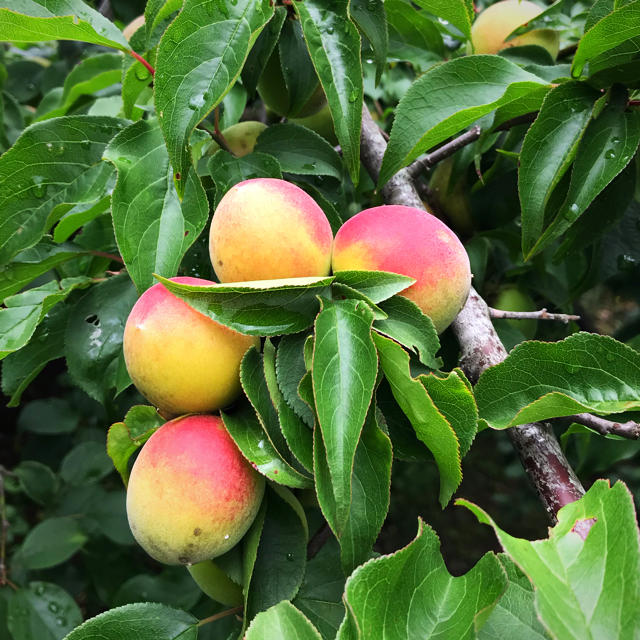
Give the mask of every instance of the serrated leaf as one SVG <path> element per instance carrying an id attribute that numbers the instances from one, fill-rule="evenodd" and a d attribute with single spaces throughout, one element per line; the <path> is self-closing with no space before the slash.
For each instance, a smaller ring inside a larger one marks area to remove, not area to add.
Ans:
<path id="1" fill-rule="evenodd" d="M 82 613 L 71 595 L 58 585 L 47 582 L 29 582 L 28 587 L 18 590 L 9 601 L 7 616 L 8 627 L 12 635 L 13 640 L 57 640 L 82 622 Z"/>
<path id="2" fill-rule="evenodd" d="M 127 41 L 121 32 L 112 22 L 80 0 L 6 0 L 0 8 L 0 29 L 4 41 L 17 42 L 37 42 L 55 40 L 76 40 L 116 48 L 126 52 L 130 49 Z"/>
<path id="3" fill-rule="evenodd" d="M 360 140 L 363 94 L 362 67 L 360 57 L 360 37 L 357 29 L 349 17 L 349 0 L 308 0 L 303 3 L 294 3 L 294 8 L 300 20 L 307 47 L 321 84 L 326 94 L 337 137 L 342 149 L 344 159 L 353 182 L 358 184 L 360 163 Z"/>
<path id="4" fill-rule="evenodd" d="M 72 379 L 93 398 L 103 402 L 113 394 L 117 386 L 119 366 L 123 359 L 122 344 L 125 323 L 137 296 L 134 286 L 126 275 L 121 275 L 109 279 L 90 288 L 74 307 L 66 329 L 65 346 L 67 366 Z"/>
<path id="5" fill-rule="evenodd" d="M 33 500 L 41 505 L 45 505 L 51 502 L 59 486 L 59 480 L 49 466 L 33 460 L 26 460 L 21 462 L 18 466 L 13 468 L 12 472 L 16 475 L 19 481 L 21 489 Z"/>
<path id="6" fill-rule="evenodd" d="M 452 427 L 433 402 L 425 387 L 419 380 L 412 377 L 409 368 L 409 356 L 400 345 L 374 332 L 372 336 L 379 353 L 381 366 L 395 399 L 411 423 L 418 437 L 432 452 L 440 473 L 440 490 L 439 494 L 440 504 L 444 508 L 462 480 L 460 453 L 460 446 L 456 435 Z"/>
<path id="7" fill-rule="evenodd" d="M 60 470 L 61 477 L 67 484 L 85 486 L 92 483 L 97 482 L 112 472 L 113 467 L 102 442 L 88 441 L 79 444 L 66 454 L 61 463 Z"/>
<path id="8" fill-rule="evenodd" d="M 237 446 L 257 471 L 277 483 L 294 488 L 308 488 L 312 484 L 310 479 L 298 472 L 283 459 L 267 436 L 250 403 L 245 400 L 241 400 L 233 411 L 221 412 L 221 416 L 226 427 Z"/>
<path id="9" fill-rule="evenodd" d="M 423 364 L 433 370 L 439 369 L 442 363 L 440 358 L 435 355 L 440 349 L 439 337 L 431 319 L 423 313 L 414 302 L 402 296 L 396 296 L 380 304 L 381 308 L 387 315 L 386 319 L 375 320 L 373 326 L 375 330 L 395 340 L 418 355 Z"/>
<path id="10" fill-rule="evenodd" d="M 511 536 L 499 528 L 485 511 L 477 506 L 464 500 L 457 501 L 472 511 L 479 521 L 492 527 L 506 552 L 526 574 L 535 587 L 535 599 L 538 615 L 553 637 L 574 640 L 605 638 L 633 639 L 640 624 L 640 610 L 635 605 L 640 597 L 640 542 L 632 496 L 621 481 L 610 487 L 608 480 L 597 480 L 583 498 L 567 505 L 558 511 L 558 524 L 550 530 L 549 538 L 532 542 Z"/>
<path id="11" fill-rule="evenodd" d="M 614 86 L 610 102 L 600 115 L 590 122 L 577 147 L 570 185 L 564 202 L 558 211 L 556 216 L 535 244 L 532 251 L 538 252 L 566 231 L 585 211 L 590 204 L 629 163 L 635 154 L 640 140 L 640 111 L 627 111 L 627 92 Z"/>
<path id="12" fill-rule="evenodd" d="M 132 638 L 139 640 L 196 640 L 198 634 L 197 621 L 191 614 L 164 605 L 153 603 L 136 603 L 112 609 L 86 621 L 63 639 L 66 640 L 91 640 L 97 638 L 101 640 L 121 640 Z"/>
<path id="13" fill-rule="evenodd" d="M 180 10 L 183 4 L 183 0 L 149 0 L 146 4 L 144 13 L 147 43 L 155 31 L 157 26 L 164 20 L 170 17 L 172 13 Z"/>
<path id="14" fill-rule="evenodd" d="M 611 49 L 624 42 L 640 35 L 640 1 L 636 0 L 618 8 L 604 17 L 593 25 L 580 40 L 573 59 L 571 72 L 573 77 L 579 77 L 587 61 L 602 53 Z"/>
<path id="15" fill-rule="evenodd" d="M 18 252 L 34 245 L 57 219 L 51 215 L 57 205 L 91 201 L 102 195 L 112 170 L 100 161 L 107 142 L 124 126 L 125 121 L 108 117 L 79 115 L 53 119 L 32 125 L 25 130 L 12 148 L 0 157 L 0 205 L 3 215 L 0 225 L 0 264 L 5 264 Z"/>
<path id="16" fill-rule="evenodd" d="M 267 0 L 239 0 L 235 3 L 221 3 L 216 0 L 186 0 L 180 13 L 165 32 L 159 44 L 154 85 L 155 106 L 166 142 L 179 196 L 184 194 L 187 176 L 191 165 L 189 142 L 193 129 L 224 97 L 238 78 L 248 53 L 262 29 L 272 16 L 274 9 Z"/>
<path id="17" fill-rule="evenodd" d="M 476 55 L 452 60 L 431 68 L 414 82 L 399 103 L 380 174 L 379 184 L 383 185 L 402 167 L 410 163 L 422 154 L 492 111 L 537 89 L 546 82 L 501 57 L 493 55 Z"/>
<path id="18" fill-rule="evenodd" d="M 549 92 L 546 97 L 536 120 L 529 129 L 524 139 L 519 158 L 518 187 L 522 213 L 522 246 L 525 259 L 531 257 L 538 249 L 537 244 L 545 228 L 545 210 L 553 191 L 574 160 L 579 143 L 585 132 L 592 117 L 596 99 L 600 96 L 595 90 L 583 84 L 571 82 L 562 84 Z"/>
<path id="19" fill-rule="evenodd" d="M 249 335 L 272 336 L 298 332 L 311 326 L 319 308 L 317 297 L 324 293 L 333 280 L 332 276 L 324 277 L 297 278 L 221 284 L 208 286 L 198 286 L 182 284 L 158 277 L 166 288 L 201 313 L 222 324 Z"/>
<path id="20" fill-rule="evenodd" d="M 50 518 L 36 525 L 27 535 L 18 552 L 21 564 L 28 569 L 41 569 L 55 566 L 65 561 L 77 552 L 88 541 L 88 536 L 81 528 L 76 518 L 72 517 L 63 517 L 59 518 Z"/>
<path id="21" fill-rule="evenodd" d="M 347 271 L 339 271 L 334 274 L 335 278 L 334 282 L 346 285 L 361 292 L 374 303 L 379 303 L 390 298 L 415 283 L 415 279 L 404 275 L 382 271 L 373 271 L 349 270 Z"/>
<path id="22" fill-rule="evenodd" d="M 321 640 L 321 636 L 310 621 L 294 606 L 289 602 L 285 600 L 271 607 L 254 618 L 246 633 L 246 640 L 262 640 L 269 637 L 278 638 L 282 640 Z"/>
<path id="23" fill-rule="evenodd" d="M 114 229 L 120 252 L 130 275 L 140 293 L 154 283 L 153 273 L 168 277 L 175 276 L 183 256 L 202 231 L 208 219 L 208 204 L 204 190 L 194 171 L 190 171 L 185 183 L 186 189 L 183 200 L 179 200 L 173 181 L 173 174 L 160 128 L 157 123 L 144 120 L 136 122 L 119 133 L 109 144 L 104 153 L 104 158 L 114 164 L 119 175 L 112 196 L 112 212 Z"/>
<path id="24" fill-rule="evenodd" d="M 284 123 L 270 126 L 259 136 L 255 148 L 256 152 L 262 153 L 273 156 L 278 162 L 282 171 L 294 174 L 330 176 L 340 180 L 343 174 L 341 159 L 335 150 L 324 138 L 312 130 L 300 125 L 292 123 Z"/>
<path id="25" fill-rule="evenodd" d="M 374 53 L 374 57 L 376 62 L 376 84 L 379 82 L 387 60 L 388 35 L 387 28 L 387 23 L 385 11 L 385 4 L 383 0 L 351 0 L 349 7 L 350 15 L 360 30 L 367 38 Z"/>
<path id="26" fill-rule="evenodd" d="M 455 638 L 459 640 L 470 640 L 475 637 L 475 625 L 496 603 L 506 588 L 506 577 L 496 556 L 489 552 L 464 576 L 452 577 L 447 570 L 439 550 L 440 543 L 434 531 L 420 520 L 417 536 L 409 545 L 393 554 L 374 559 L 354 571 L 347 581 L 344 597 L 347 608 L 347 614 L 338 634 L 338 640 L 404 640 L 408 638 Z"/>
<path id="27" fill-rule="evenodd" d="M 503 362 L 486 370 L 480 377 L 474 390 L 481 418 L 485 419 L 491 427 L 501 429 L 516 425 L 585 412 L 591 412 L 603 415 L 640 409 L 640 353 L 608 336 L 579 332 L 557 343 L 528 342 L 518 345 Z"/>
<path id="28" fill-rule="evenodd" d="M 351 480 L 356 450 L 371 400 L 377 373 L 377 354 L 371 338 L 372 312 L 365 303 L 349 300 L 326 303 L 316 319 L 312 370 L 313 390 L 319 425 L 325 447 L 332 494 L 335 502 L 335 511 L 331 510 L 329 523 L 336 534 L 340 535 L 348 519 L 351 501 Z"/>
<path id="29" fill-rule="evenodd" d="M 471 27 L 475 14 L 472 0 L 416 0 L 416 4 L 438 17 L 450 23 L 460 30 L 467 40 L 471 38 Z"/>
<path id="30" fill-rule="evenodd" d="M 53 236 L 54 242 L 59 243 L 64 242 L 81 227 L 109 210 L 111 203 L 111 195 L 112 189 L 111 180 L 106 186 L 107 195 L 90 202 L 77 204 L 67 211 L 60 219 L 54 230 Z M 115 174 L 112 181 L 115 183 Z"/>

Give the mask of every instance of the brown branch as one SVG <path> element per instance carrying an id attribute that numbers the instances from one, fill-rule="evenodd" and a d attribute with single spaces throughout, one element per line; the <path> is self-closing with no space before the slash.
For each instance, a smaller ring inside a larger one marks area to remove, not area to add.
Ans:
<path id="1" fill-rule="evenodd" d="M 219 126 L 219 107 L 214 108 L 214 131 L 216 139 L 219 145 L 225 150 L 235 155 L 231 150 Z"/>
<path id="2" fill-rule="evenodd" d="M 6 516 L 6 505 L 4 485 L 4 478 L 13 474 L 8 471 L 2 466 L 0 466 L 0 587 L 8 585 L 15 589 L 17 588 L 8 578 L 6 562 L 6 548 L 7 532 L 10 526 Z"/>
<path id="3" fill-rule="evenodd" d="M 566 420 L 580 424 L 590 428 L 602 435 L 616 435 L 625 438 L 635 440 L 640 439 L 640 423 L 632 421 L 628 421 L 623 423 L 616 422 L 597 416 L 586 413 L 572 415 L 567 417 Z"/>
<path id="4" fill-rule="evenodd" d="M 93 256 L 106 258 L 124 265 L 124 260 L 118 255 L 106 252 L 99 251 L 95 250 L 88 250 L 86 253 Z"/>
<path id="5" fill-rule="evenodd" d="M 204 625 L 240 612 L 243 610 L 243 606 L 238 606 L 233 608 L 232 608 L 213 615 L 203 619 L 198 622 L 197 626 L 200 627 Z"/>
<path id="6" fill-rule="evenodd" d="M 311 560 L 320 550 L 329 539 L 331 535 L 331 529 L 326 521 L 311 538 L 307 546 L 307 560 Z"/>
<path id="7" fill-rule="evenodd" d="M 490 318 L 495 319 L 512 319 L 521 320 L 530 319 L 554 321 L 558 321 L 567 324 L 571 321 L 580 321 L 580 315 L 575 315 L 555 313 L 550 313 L 544 308 L 538 311 L 509 311 L 497 309 L 489 307 L 488 309 Z"/>
<path id="8" fill-rule="evenodd" d="M 555 522 L 557 511 L 563 506 L 584 496 L 584 489 L 565 457 L 549 425 L 534 423 L 511 428 L 508 432 L 526 471 L 537 491 L 551 519 Z M 461 366 L 472 382 L 476 382 L 481 372 L 505 359 L 507 353 L 492 324 L 486 303 L 472 287 L 468 300 L 452 325 L 461 349 Z M 361 159 L 373 180 L 377 181 L 382 159 L 386 146 L 385 142 L 367 109 L 363 107 L 363 120 L 361 138 Z M 382 194 L 386 203 L 403 204 L 425 209 L 415 189 L 408 171 L 403 168 L 383 187 Z"/>
<path id="9" fill-rule="evenodd" d="M 536 118 L 539 112 L 535 111 L 531 112 L 517 116 L 502 123 L 493 129 L 495 131 L 504 131 L 512 128 L 521 124 L 532 123 Z"/>

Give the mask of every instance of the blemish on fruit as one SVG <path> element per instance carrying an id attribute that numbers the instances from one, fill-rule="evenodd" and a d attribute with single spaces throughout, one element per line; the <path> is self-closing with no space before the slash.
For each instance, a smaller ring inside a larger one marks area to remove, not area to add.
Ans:
<path id="1" fill-rule="evenodd" d="M 202 531 L 200 528 L 196 527 L 193 532 L 194 537 L 195 536 L 197 536 L 201 535 Z"/>

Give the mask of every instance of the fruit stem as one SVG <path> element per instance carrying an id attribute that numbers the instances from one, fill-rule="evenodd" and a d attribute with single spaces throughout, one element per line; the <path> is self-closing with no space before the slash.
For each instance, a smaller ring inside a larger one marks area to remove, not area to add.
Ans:
<path id="1" fill-rule="evenodd" d="M 243 604 L 243 596 L 241 587 L 234 582 L 211 560 L 207 560 L 199 563 L 187 566 L 187 568 L 199 588 L 210 598 L 222 604 L 230 606 L 238 606 Z"/>

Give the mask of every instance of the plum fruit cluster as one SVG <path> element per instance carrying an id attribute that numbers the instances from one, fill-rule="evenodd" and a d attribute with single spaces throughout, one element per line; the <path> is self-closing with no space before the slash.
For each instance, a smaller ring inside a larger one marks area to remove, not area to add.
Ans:
<path id="1" fill-rule="evenodd" d="M 169 292 L 162 284 L 156 284 L 143 293 L 129 314 L 124 333 L 124 355 L 129 374 L 137 389 L 170 421 L 159 428 L 145 444 L 132 469 L 127 496 L 128 519 L 135 538 L 150 555 L 164 563 L 189 565 L 216 557 L 236 545 L 249 528 L 258 511 L 264 491 L 264 479 L 243 456 L 215 412 L 232 403 L 242 393 L 239 375 L 242 358 L 250 347 L 259 345 L 259 339 L 236 332 L 199 312 Z M 401 294 L 413 300 L 441 332 L 448 326 L 465 303 L 472 282 L 468 256 L 458 238 L 443 222 L 425 211 L 405 206 L 381 206 L 364 210 L 345 222 L 334 239 L 329 221 L 315 201 L 299 187 L 280 179 L 251 179 L 235 185 L 224 196 L 216 209 L 210 229 L 209 246 L 212 265 L 221 283 L 257 281 L 322 276 L 341 270 L 384 270 L 411 276 L 417 281 Z M 217 284 L 196 278 L 173 278 L 177 282 L 209 286 Z"/>

